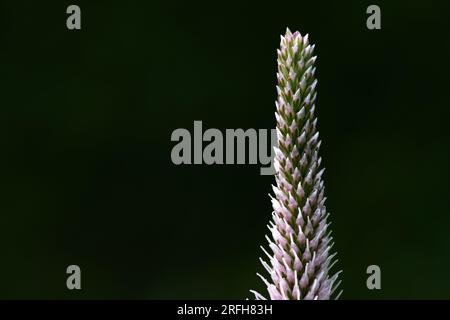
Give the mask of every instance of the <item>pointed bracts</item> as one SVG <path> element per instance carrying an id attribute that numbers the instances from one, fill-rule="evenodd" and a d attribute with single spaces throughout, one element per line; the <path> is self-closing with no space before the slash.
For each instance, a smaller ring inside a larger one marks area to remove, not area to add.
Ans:
<path id="1" fill-rule="evenodd" d="M 276 103 L 277 143 L 274 162 L 276 184 L 273 188 L 272 204 L 273 208 L 272 220 L 269 225 L 270 234 L 267 238 L 271 253 L 263 249 L 268 261 L 260 259 L 269 277 L 259 275 L 267 287 L 269 300 L 277 300 L 330 299 L 337 284 L 338 274 L 330 275 L 330 270 L 334 263 L 334 255 L 331 250 L 333 244 L 327 220 L 328 216 L 325 205 L 324 186 L 322 179 L 323 171 L 319 154 L 320 144 L 315 107 L 317 81 L 315 77 L 315 66 L 314 45 L 309 43 L 308 35 L 302 36 L 299 32 L 291 33 L 288 29 L 285 35 L 281 37 L 281 44 L 278 53 L 277 91 L 278 97 Z M 256 299 L 265 299 L 265 296 L 253 291 Z"/>

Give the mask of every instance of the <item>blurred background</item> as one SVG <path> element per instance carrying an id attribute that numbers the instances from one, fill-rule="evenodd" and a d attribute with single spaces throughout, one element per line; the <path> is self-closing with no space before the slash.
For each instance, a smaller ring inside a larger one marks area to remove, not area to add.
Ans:
<path id="1" fill-rule="evenodd" d="M 265 290 L 255 272 L 264 272 L 258 260 L 272 210 L 269 197 L 274 176 L 260 176 L 259 165 L 174 166 L 170 159 L 172 131 L 179 127 L 193 131 L 193 120 L 201 120 L 206 128 L 273 128 L 276 92 L 276 50 L 286 27 L 308 34 L 316 45 L 318 86 L 318 112 L 324 164 L 327 202 L 339 262 L 335 271 L 343 269 L 343 299 L 450 299 L 450 221 L 449 186 L 450 172 L 448 80 L 449 68 L 449 3 L 444 1 L 253 1 L 184 2 L 180 1 L 0 1 L 0 6 L 0 150 L 0 298 L 50 299 L 113 298 L 163 299 L 168 298 L 248 298 L 250 289 Z M 66 9 L 71 3 L 81 6 L 82 30 L 70 32 L 66 27 Z M 82 269 L 82 291 L 66 289 L 66 268 L 73 263 Z M 366 8 L 371 4 L 380 5 L 382 30 L 366 29 Z M 368 291 L 366 268 L 373 263 L 381 267 L 381 290 Z"/>

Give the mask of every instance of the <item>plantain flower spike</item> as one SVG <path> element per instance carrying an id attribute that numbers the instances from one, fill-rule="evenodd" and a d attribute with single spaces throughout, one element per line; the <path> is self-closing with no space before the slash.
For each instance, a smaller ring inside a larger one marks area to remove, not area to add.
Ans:
<path id="1" fill-rule="evenodd" d="M 331 251 L 333 245 L 329 230 L 328 215 L 325 205 L 324 188 L 322 177 L 321 159 L 318 154 L 321 143 L 317 129 L 317 119 L 315 115 L 316 87 L 314 46 L 309 43 L 308 35 L 303 36 L 298 32 L 292 33 L 287 29 L 285 36 L 281 36 L 281 48 L 277 50 L 278 56 L 276 118 L 277 144 L 274 161 L 276 186 L 272 186 L 275 197 L 271 196 L 273 209 L 272 220 L 268 226 L 271 237 L 266 236 L 272 255 L 261 246 L 269 261 L 260 260 L 269 274 L 268 279 L 258 274 L 267 287 L 270 300 L 328 300 L 333 296 L 336 288 L 341 283 L 337 281 L 339 273 L 330 276 L 330 270 L 336 261 Z M 267 299 L 258 292 L 251 290 L 257 300 Z"/>

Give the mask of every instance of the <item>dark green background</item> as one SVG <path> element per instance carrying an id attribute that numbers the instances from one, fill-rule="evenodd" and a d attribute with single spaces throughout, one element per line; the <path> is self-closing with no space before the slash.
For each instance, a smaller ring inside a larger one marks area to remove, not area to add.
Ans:
<path id="1" fill-rule="evenodd" d="M 250 298 L 249 289 L 265 290 L 255 273 L 263 271 L 258 259 L 272 208 L 268 196 L 273 176 L 259 176 L 259 166 L 174 166 L 170 159 L 172 130 L 182 127 L 192 130 L 193 120 L 202 120 L 205 128 L 274 128 L 276 51 L 286 27 L 309 34 L 318 55 L 318 111 L 329 209 L 339 262 L 338 269 L 343 269 L 343 299 L 450 298 L 450 277 L 449 132 L 449 4 L 444 1 L 376 1 L 382 11 L 382 30 L 371 31 L 366 28 L 366 8 L 373 1 L 209 1 L 204 3 L 189 1 L 0 1 L 0 160 L 0 298 Z M 76 2 L 82 9 L 82 31 L 67 31 L 65 7 Z M 66 266 L 77 263 L 82 269 L 82 291 L 66 290 Z M 375 263 L 382 269 L 382 291 L 366 290 L 366 268 Z"/>

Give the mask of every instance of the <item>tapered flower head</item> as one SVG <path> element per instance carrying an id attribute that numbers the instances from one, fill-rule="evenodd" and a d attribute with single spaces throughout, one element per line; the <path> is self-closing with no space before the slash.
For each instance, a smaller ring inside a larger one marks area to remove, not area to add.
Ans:
<path id="1" fill-rule="evenodd" d="M 276 102 L 277 144 L 274 161 L 276 185 L 273 189 L 274 195 L 272 199 L 273 213 L 269 228 L 271 235 L 267 237 L 272 254 L 263 249 L 269 261 L 260 260 L 269 274 L 268 280 L 263 276 L 258 274 L 267 286 L 269 298 L 273 300 L 330 299 L 337 284 L 338 274 L 330 275 L 330 270 L 334 263 L 333 259 L 336 254 L 331 254 L 332 241 L 327 220 L 328 216 L 325 205 L 324 186 L 322 179 L 321 159 L 319 155 L 320 142 L 315 113 L 316 92 L 315 65 L 314 46 L 309 43 L 308 35 L 302 36 L 299 32 L 291 33 L 288 29 L 285 35 L 281 37 L 281 44 L 278 53 L 277 93 L 278 97 Z M 263 295 L 253 291 L 257 299 L 265 299 Z"/>

